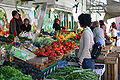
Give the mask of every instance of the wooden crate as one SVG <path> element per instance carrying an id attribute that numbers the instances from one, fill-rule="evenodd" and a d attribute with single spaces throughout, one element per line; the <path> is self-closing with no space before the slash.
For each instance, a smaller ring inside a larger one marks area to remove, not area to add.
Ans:
<path id="1" fill-rule="evenodd" d="M 119 52 L 118 63 L 118 72 L 120 76 L 120 54 Z"/>
<path id="2" fill-rule="evenodd" d="M 110 51 L 111 50 L 107 50 L 105 51 L 101 51 L 101 54 L 103 54 L 107 55 Z"/>
<path id="3" fill-rule="evenodd" d="M 118 80 L 118 63 L 114 63 L 116 64 L 105 64 L 105 79 L 103 80 Z"/>
<path id="4" fill-rule="evenodd" d="M 109 57 L 115 57 L 115 58 L 119 57 L 119 54 L 116 52 L 111 52 L 106 56 Z"/>
<path id="5" fill-rule="evenodd" d="M 112 50 L 113 46 L 103 46 L 101 51 L 105 52 L 104 51 Z"/>
<path id="6" fill-rule="evenodd" d="M 105 64 L 114 64 L 118 63 L 118 58 L 112 57 L 106 57 L 106 59 L 104 61 Z"/>
<path id="7" fill-rule="evenodd" d="M 104 60 L 105 58 L 105 56 L 104 55 L 100 55 L 97 59 L 98 60 Z"/>

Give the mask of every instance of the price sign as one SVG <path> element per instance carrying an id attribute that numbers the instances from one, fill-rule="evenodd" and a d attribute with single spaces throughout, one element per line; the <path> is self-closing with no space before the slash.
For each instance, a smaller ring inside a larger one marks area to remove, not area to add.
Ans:
<path id="1" fill-rule="evenodd" d="M 58 68 L 63 68 L 67 66 L 66 61 L 60 61 L 62 62 L 58 62 Z"/>
<path id="2" fill-rule="evenodd" d="M 26 61 L 28 56 L 28 53 L 24 52 L 21 50 L 17 48 L 13 47 L 12 47 L 11 51 L 9 52 L 13 54 L 13 56 L 22 60 Z"/>

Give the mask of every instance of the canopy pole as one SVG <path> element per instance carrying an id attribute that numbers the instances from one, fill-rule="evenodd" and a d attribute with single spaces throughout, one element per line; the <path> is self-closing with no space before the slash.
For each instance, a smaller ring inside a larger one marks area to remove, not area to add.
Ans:
<path id="1" fill-rule="evenodd" d="M 43 24 L 44 18 L 46 13 L 47 7 L 47 2 L 46 2 L 44 3 L 43 4 L 40 12 L 40 16 L 38 20 L 38 29 L 37 30 L 41 31 Z M 39 6 L 39 8 L 40 8 L 40 7 Z"/>
<path id="2" fill-rule="evenodd" d="M 18 0 L 16 0 L 16 2 L 15 6 L 16 10 L 18 10 L 17 6 L 18 2 Z"/>

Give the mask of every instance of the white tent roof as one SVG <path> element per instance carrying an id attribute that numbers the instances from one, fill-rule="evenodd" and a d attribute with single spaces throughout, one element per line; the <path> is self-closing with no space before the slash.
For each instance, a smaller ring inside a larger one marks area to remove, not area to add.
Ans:
<path id="1" fill-rule="evenodd" d="M 40 3 L 47 2 L 48 6 L 48 7 L 52 7 L 59 8 L 65 10 L 63 9 L 70 11 L 72 10 L 72 8 L 76 3 L 76 1 L 74 0 L 57 0 L 59 1 L 53 0 L 36 0 L 32 1 L 28 1 L 28 3 L 20 5 L 22 6 L 32 8 L 30 7 L 36 6 L 31 3 Z M 0 4 L 4 4 L 13 5 L 15 6 L 16 2 L 16 0 L 0 0 Z M 79 1 L 81 0 L 77 0 Z M 19 1 L 20 0 L 18 0 L 18 1 Z M 1 3 L 1 1 L 2 1 L 2 2 Z"/>
<path id="2" fill-rule="evenodd" d="M 108 0 L 107 2 L 107 6 L 105 8 L 105 14 L 106 12 L 104 19 L 106 21 L 108 19 L 120 16 L 120 2 L 117 2 L 112 0 Z"/>

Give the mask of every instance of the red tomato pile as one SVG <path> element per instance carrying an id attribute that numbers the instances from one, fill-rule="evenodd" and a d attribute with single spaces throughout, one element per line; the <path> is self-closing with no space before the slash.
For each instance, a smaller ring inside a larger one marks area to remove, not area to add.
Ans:
<path id="1" fill-rule="evenodd" d="M 80 40 L 81 36 L 81 34 L 79 33 L 75 35 L 77 36 L 74 37 L 74 40 Z"/>
<path id="2" fill-rule="evenodd" d="M 42 49 L 37 51 L 37 55 L 49 57 L 54 57 L 59 56 L 64 54 L 68 54 L 69 50 L 76 48 L 77 48 L 77 47 L 76 43 L 73 44 L 72 42 L 60 41 L 56 42 L 55 41 L 52 45 L 46 46 Z"/>

